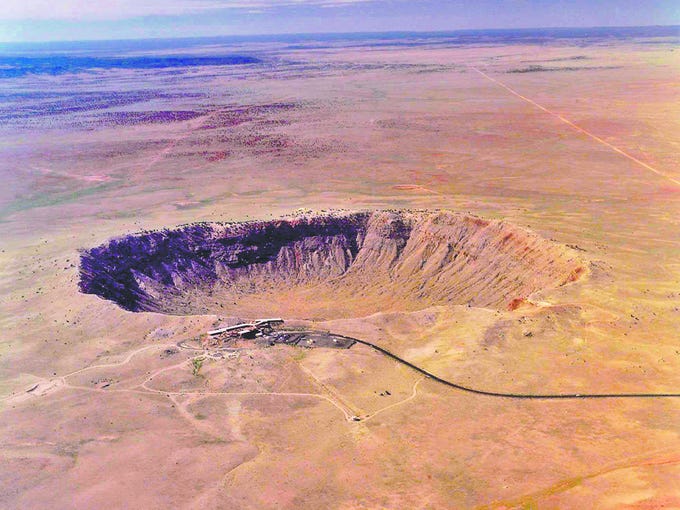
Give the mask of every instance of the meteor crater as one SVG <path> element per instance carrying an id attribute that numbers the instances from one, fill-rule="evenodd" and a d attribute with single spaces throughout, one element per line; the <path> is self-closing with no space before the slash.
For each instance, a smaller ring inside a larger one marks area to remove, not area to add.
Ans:
<path id="1" fill-rule="evenodd" d="M 360 211 L 301 216 L 263 222 L 225 223 L 198 223 L 165 230 L 129 235 L 81 252 L 80 290 L 112 301 L 129 311 L 188 315 L 229 312 L 258 315 L 274 313 L 292 317 L 322 316 L 326 318 L 361 316 L 382 311 L 414 310 L 437 304 L 468 304 L 472 306 L 502 309 L 511 307 L 537 290 L 557 287 L 578 279 L 584 271 L 584 262 L 576 251 L 504 221 L 491 220 L 449 211 Z"/>

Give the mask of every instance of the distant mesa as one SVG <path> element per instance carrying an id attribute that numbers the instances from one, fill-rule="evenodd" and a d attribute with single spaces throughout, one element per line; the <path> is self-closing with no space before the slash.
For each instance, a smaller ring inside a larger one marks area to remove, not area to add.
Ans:
<path id="1" fill-rule="evenodd" d="M 576 251 L 504 221 L 486 220 L 473 216 L 445 211 L 366 211 L 301 216 L 264 222 L 191 224 L 174 229 L 129 235 L 82 252 L 80 264 L 80 290 L 112 301 L 128 311 L 176 314 L 235 313 L 259 315 L 275 314 L 290 317 L 320 316 L 327 318 L 368 315 L 375 312 L 414 310 L 437 304 L 458 304 L 501 309 L 512 308 L 536 291 L 559 286 L 577 280 L 584 271 L 584 261 Z"/>
<path id="2" fill-rule="evenodd" d="M 77 55 L 52 55 L 24 56 L 0 55 L 0 79 L 23 77 L 27 75 L 51 75 L 55 76 L 86 71 L 101 70 L 155 70 L 173 68 L 190 68 L 204 66 L 226 66 L 255 64 L 262 63 L 261 59 L 248 55 L 194 56 L 147 56 L 143 55 L 120 57 Z"/>

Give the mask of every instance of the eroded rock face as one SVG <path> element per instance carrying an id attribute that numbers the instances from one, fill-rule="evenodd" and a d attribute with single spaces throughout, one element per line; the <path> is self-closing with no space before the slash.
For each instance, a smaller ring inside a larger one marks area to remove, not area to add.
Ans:
<path id="1" fill-rule="evenodd" d="M 111 300 L 128 310 L 184 314 L 216 312 L 245 303 L 251 308 L 261 302 L 263 310 L 295 312 L 296 308 L 307 311 L 317 306 L 328 311 L 334 308 L 369 313 L 382 310 L 415 309 L 434 304 L 468 304 L 487 307 L 503 307 L 540 289 L 554 287 L 576 279 L 583 270 L 583 263 L 573 251 L 510 224 L 449 212 L 395 212 L 379 211 L 299 217 L 290 219 L 236 224 L 207 223 L 184 226 L 176 229 L 128 236 L 82 252 L 80 290 Z"/>

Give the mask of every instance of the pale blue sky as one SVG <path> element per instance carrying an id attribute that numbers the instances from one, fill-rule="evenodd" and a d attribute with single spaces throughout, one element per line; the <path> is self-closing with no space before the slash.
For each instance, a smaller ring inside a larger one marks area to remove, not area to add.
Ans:
<path id="1" fill-rule="evenodd" d="M 479 0 L 469 1 L 447 0 L 2 0 L 0 10 L 0 41 L 26 41 L 176 37 L 227 35 L 411 30 L 416 31 L 499 28 L 670 25 L 680 25 L 680 0 Z"/>

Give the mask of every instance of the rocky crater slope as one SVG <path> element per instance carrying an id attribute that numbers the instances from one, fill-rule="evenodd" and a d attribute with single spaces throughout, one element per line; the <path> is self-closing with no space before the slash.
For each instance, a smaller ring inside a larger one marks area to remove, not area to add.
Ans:
<path id="1" fill-rule="evenodd" d="M 559 286 L 577 279 L 584 270 L 584 263 L 574 251 L 503 221 L 491 221 L 452 212 L 377 211 L 308 216 L 264 222 L 191 224 L 174 229 L 130 235 L 82 252 L 80 290 L 113 301 L 126 310 L 183 314 L 235 312 L 257 314 L 282 313 L 289 317 L 365 315 L 379 311 L 417 309 L 436 304 L 469 304 L 473 306 L 507 308 L 537 290 Z"/>

